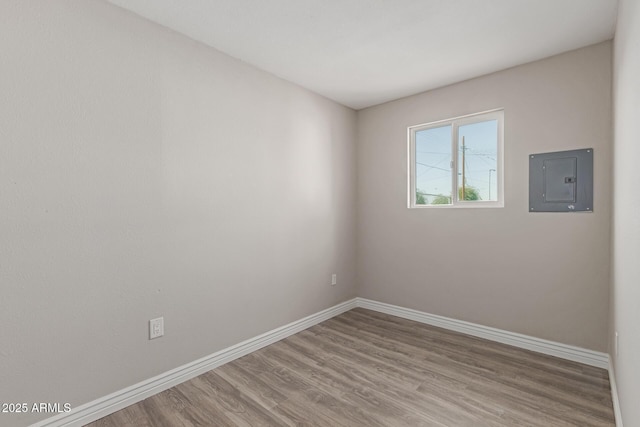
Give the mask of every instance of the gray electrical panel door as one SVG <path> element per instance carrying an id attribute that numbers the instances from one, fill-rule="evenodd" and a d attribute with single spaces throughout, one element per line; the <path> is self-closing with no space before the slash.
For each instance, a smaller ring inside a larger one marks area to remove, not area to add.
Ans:
<path id="1" fill-rule="evenodd" d="M 582 149 L 569 151 L 534 154 L 529 157 L 529 212 L 569 212 L 584 211 L 589 212 L 593 211 L 593 149 Z"/>
<path id="2" fill-rule="evenodd" d="M 564 157 L 562 158 L 553 158 L 543 160 L 543 168 L 544 190 L 543 197 L 545 202 L 553 202 L 576 203 L 576 175 L 577 157 Z"/>

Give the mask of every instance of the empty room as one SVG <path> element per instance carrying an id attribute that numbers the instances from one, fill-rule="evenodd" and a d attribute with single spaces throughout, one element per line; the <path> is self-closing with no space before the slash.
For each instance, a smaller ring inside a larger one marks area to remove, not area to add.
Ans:
<path id="1" fill-rule="evenodd" d="M 581 426 L 640 426 L 640 202 L 635 200 L 640 181 L 640 5 L 638 0 L 0 0 L 0 427 L 231 426 Z"/>

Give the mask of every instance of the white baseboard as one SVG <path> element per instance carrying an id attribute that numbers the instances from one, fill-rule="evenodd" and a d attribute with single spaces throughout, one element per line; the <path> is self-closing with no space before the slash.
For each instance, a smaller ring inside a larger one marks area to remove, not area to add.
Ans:
<path id="1" fill-rule="evenodd" d="M 454 319 L 366 299 L 357 297 L 356 304 L 360 307 L 443 328 L 490 340 L 565 359 L 604 369 L 609 369 L 609 358 L 607 354 L 525 335 Z"/>
<path id="2" fill-rule="evenodd" d="M 255 351 L 345 312 L 357 306 L 355 298 L 293 322 L 237 344 L 134 385 L 75 408 L 69 412 L 57 415 L 32 425 L 31 427 L 79 427 L 117 411 L 151 396 L 220 366 L 226 363 Z"/>
<path id="3" fill-rule="evenodd" d="M 607 354 L 529 336 L 436 315 L 358 297 L 339 304 L 255 337 L 121 390 L 72 409 L 70 412 L 57 415 L 32 425 L 31 427 L 80 427 L 213 369 L 352 309 L 360 307 L 498 342 L 566 359 L 609 370 L 617 426 L 622 427 L 615 377 Z"/>
<path id="4" fill-rule="evenodd" d="M 613 363 L 609 362 L 609 375 L 612 397 L 615 419 L 616 423 L 616 427 L 623 427 L 620 404 L 618 396 L 616 379 L 614 370 Z"/>

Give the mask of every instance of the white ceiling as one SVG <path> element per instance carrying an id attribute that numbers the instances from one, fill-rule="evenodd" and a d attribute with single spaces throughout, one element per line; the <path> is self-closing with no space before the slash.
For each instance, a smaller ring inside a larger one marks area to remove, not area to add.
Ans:
<path id="1" fill-rule="evenodd" d="M 108 0 L 113 3 L 237 58 L 355 109 L 359 109 L 603 41 L 613 38 L 618 0 Z"/>

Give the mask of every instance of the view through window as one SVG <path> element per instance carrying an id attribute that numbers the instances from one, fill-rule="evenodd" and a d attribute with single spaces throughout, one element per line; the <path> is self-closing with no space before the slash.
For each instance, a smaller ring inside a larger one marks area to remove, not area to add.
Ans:
<path id="1" fill-rule="evenodd" d="M 433 206 L 502 206 L 502 142 L 503 110 L 495 111 L 417 126 L 409 128 L 410 146 L 410 207 Z"/>

